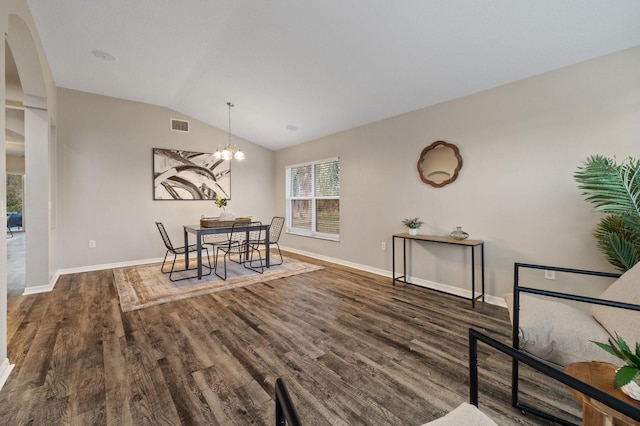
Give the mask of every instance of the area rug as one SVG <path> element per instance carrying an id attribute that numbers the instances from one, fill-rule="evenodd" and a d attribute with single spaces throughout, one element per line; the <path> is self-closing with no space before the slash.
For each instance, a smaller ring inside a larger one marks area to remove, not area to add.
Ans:
<path id="1" fill-rule="evenodd" d="M 233 262 L 227 262 L 227 281 L 222 280 L 213 273 L 207 276 L 203 276 L 201 280 L 194 278 L 173 282 L 169 281 L 169 274 L 163 274 L 160 269 L 161 263 L 113 269 L 113 272 L 118 293 L 122 312 L 128 312 L 161 304 L 246 286 L 295 275 L 320 270 L 324 267 L 285 257 L 283 264 L 266 268 L 264 273 L 260 274 Z M 184 268 L 184 262 L 176 262 L 176 269 Z M 187 271 L 182 273 L 193 275 L 196 271 Z M 202 272 L 207 272 L 205 267 Z"/>

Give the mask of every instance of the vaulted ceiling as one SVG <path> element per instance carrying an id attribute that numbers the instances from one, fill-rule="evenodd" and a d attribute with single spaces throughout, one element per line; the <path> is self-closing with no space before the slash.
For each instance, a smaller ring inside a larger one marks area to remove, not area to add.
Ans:
<path id="1" fill-rule="evenodd" d="M 640 45 L 640 0 L 397 0 L 326 0 L 318 1 L 282 0 L 118 0 L 98 1 L 76 0 L 28 0 L 57 86 L 168 107 L 222 129 L 227 129 L 227 100 L 236 104 L 232 114 L 232 133 L 274 150 L 463 96 L 613 52 Z M 91 54 L 98 50 L 117 59 L 109 62 Z"/>

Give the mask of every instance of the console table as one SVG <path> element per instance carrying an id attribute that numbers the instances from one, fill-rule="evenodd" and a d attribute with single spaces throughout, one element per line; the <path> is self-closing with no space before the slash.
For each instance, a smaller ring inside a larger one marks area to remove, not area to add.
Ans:
<path id="1" fill-rule="evenodd" d="M 445 237 L 426 235 L 411 235 L 407 233 L 401 233 L 392 235 L 392 271 L 393 285 L 395 286 L 396 281 L 401 283 L 416 285 L 407 280 L 406 272 L 407 268 L 407 260 L 406 256 L 407 246 L 407 241 L 412 241 L 456 245 L 464 247 L 469 247 L 471 252 L 471 269 L 472 295 L 471 299 L 473 308 L 475 308 L 475 303 L 477 299 L 481 298 L 484 303 L 485 297 L 484 248 L 484 241 L 480 240 L 457 240 L 449 237 Z M 478 246 L 480 250 L 481 270 L 481 294 L 476 297 L 475 288 L 475 251 Z M 401 239 L 403 243 L 403 256 L 402 267 L 403 265 L 402 275 L 396 276 L 396 258 L 395 254 L 396 244 L 396 239 Z"/>

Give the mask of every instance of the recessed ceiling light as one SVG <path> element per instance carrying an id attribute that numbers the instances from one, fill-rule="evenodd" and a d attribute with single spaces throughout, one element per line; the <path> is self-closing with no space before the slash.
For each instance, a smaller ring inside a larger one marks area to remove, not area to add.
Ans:
<path id="1" fill-rule="evenodd" d="M 112 62 L 110 61 L 115 61 L 119 58 L 105 51 L 101 50 L 94 50 L 90 53 L 97 58 L 102 60 Z"/>
<path id="2" fill-rule="evenodd" d="M 298 129 L 298 127 L 294 125 L 287 125 L 286 128 L 287 129 L 291 131 L 297 131 Z"/>

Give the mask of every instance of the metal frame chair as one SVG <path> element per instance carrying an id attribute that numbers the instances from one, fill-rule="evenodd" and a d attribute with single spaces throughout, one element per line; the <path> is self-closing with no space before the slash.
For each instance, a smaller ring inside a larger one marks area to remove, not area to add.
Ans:
<path id="1" fill-rule="evenodd" d="M 560 382 L 594 399 L 635 420 L 640 422 L 640 410 L 622 400 L 615 397 L 566 373 L 550 364 L 544 362 L 522 350 L 510 347 L 470 327 L 469 332 L 469 361 L 470 383 L 470 404 L 478 406 L 478 340 L 497 350 L 506 354 L 512 358 L 514 367 L 520 362 Z M 577 426 L 571 422 L 550 414 L 521 404 L 517 404 L 517 400 L 513 400 L 512 405 L 516 408 L 520 409 L 523 414 L 530 413 L 558 424 L 569 426 Z M 518 372 L 516 367 L 512 372 L 512 395 L 517 395 L 517 376 Z"/>
<path id="2" fill-rule="evenodd" d="M 584 296 L 568 293 L 545 290 L 526 286 L 520 284 L 520 269 L 527 269 L 550 270 L 552 271 L 610 278 L 618 278 L 622 274 L 551 266 L 520 263 L 514 263 L 513 309 L 512 332 L 512 349 L 520 349 L 519 333 L 520 325 L 520 299 L 521 293 L 539 295 L 548 297 L 606 306 L 635 311 L 640 311 L 640 305 Z M 519 397 L 519 358 L 514 357 L 512 363 L 512 406 L 519 409 L 524 413 L 530 413 L 551 421 L 564 425 L 571 425 L 573 424 L 535 407 L 529 406 L 520 402 Z M 616 408 L 608 402 L 603 402 L 606 404 Z M 573 388 L 580 390 L 577 386 Z"/>
<path id="3" fill-rule="evenodd" d="M 178 255 L 185 255 L 185 247 L 174 247 L 168 235 L 164 226 L 161 222 L 155 222 L 167 250 L 161 267 L 161 272 L 169 275 L 170 280 L 173 282 L 184 280 L 197 277 L 197 274 L 175 279 L 173 278 L 173 274 L 177 272 L 184 272 L 188 270 L 193 270 L 196 268 L 175 270 L 175 263 Z M 208 248 L 203 246 L 202 248 L 206 253 L 207 265 L 202 265 L 207 268 L 210 271 L 202 276 L 210 275 L 212 270 Z M 167 259 L 168 253 L 172 253 L 174 256 L 170 271 L 166 271 L 164 270 Z M 188 251 L 197 251 L 197 245 L 188 245 Z"/>
<path id="4" fill-rule="evenodd" d="M 274 216 L 272 219 L 269 230 L 269 246 L 275 245 L 278 251 L 280 257 L 280 261 L 278 263 L 270 262 L 270 266 L 275 266 L 283 264 L 283 257 L 278 242 L 285 223 L 285 218 L 283 217 Z M 266 238 L 262 238 L 255 242 L 259 245 L 264 245 L 266 250 L 270 250 L 270 247 L 266 247 Z"/>
<path id="5" fill-rule="evenodd" d="M 514 362 L 521 362 L 550 378 L 576 390 L 581 393 L 610 407 L 633 420 L 640 421 L 640 410 L 629 404 L 609 394 L 564 372 L 556 367 L 541 360 L 521 350 L 510 347 L 482 332 L 469 328 L 468 332 L 469 400 L 470 405 L 479 406 L 479 380 L 478 343 L 481 342 L 494 349 L 507 355 L 512 358 Z M 276 410 L 275 422 L 276 426 L 282 426 L 286 425 L 297 426 L 301 424 L 299 417 L 289 393 L 282 378 L 277 378 L 275 385 L 275 400 Z M 568 421 L 537 411 L 525 410 L 523 406 L 518 406 L 524 415 L 529 412 L 562 425 L 577 426 Z"/>
<path id="6" fill-rule="evenodd" d="M 294 405 L 289 394 L 286 386 L 282 378 L 276 378 L 275 391 L 276 413 L 275 424 L 278 426 L 283 426 L 287 425 L 292 426 L 301 426 L 300 420 Z"/>
<path id="7" fill-rule="evenodd" d="M 264 265 L 259 248 L 259 242 L 261 238 L 261 222 L 258 221 L 254 222 L 235 222 L 232 227 L 228 241 L 222 244 L 217 244 L 214 260 L 214 273 L 225 281 L 227 277 L 227 258 L 236 263 L 241 264 L 246 268 L 262 274 L 264 271 Z M 218 273 L 219 254 L 220 250 L 224 253 L 223 257 L 224 269 L 224 276 Z M 232 259 L 232 255 L 237 253 L 238 257 L 237 261 Z M 258 254 L 258 260 L 254 260 L 254 254 Z"/>

